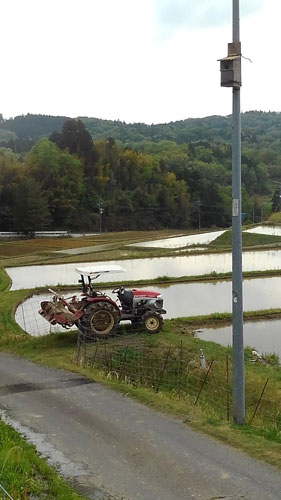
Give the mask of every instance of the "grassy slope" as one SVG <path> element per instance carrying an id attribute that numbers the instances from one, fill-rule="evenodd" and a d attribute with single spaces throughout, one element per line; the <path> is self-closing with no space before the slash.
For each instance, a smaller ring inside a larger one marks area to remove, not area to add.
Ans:
<path id="1" fill-rule="evenodd" d="M 276 236 L 243 232 L 242 233 L 242 237 L 243 249 L 255 246 L 255 247 L 267 245 L 268 246 L 276 245 L 280 246 L 281 242 L 281 236 Z M 231 248 L 232 244 L 232 231 L 228 230 L 217 238 L 217 239 L 209 244 L 210 247 L 215 248 Z"/>
<path id="2" fill-rule="evenodd" d="M 269 223 L 276 224 L 280 224 L 281 222 L 281 212 L 279 212 L 271 214 L 268 220 Z"/>
<path id="3" fill-rule="evenodd" d="M 0 292 L 2 292 L 8 289 L 11 283 L 11 281 L 9 277 L 5 271 L 3 270 L 5 269 L 0 268 Z"/>

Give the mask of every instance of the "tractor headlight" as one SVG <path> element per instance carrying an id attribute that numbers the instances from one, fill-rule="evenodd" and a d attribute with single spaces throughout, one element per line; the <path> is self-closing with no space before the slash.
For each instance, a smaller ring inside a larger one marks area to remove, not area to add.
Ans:
<path id="1" fill-rule="evenodd" d="M 155 302 L 155 307 L 159 309 L 162 309 L 163 307 L 163 299 L 157 299 Z"/>

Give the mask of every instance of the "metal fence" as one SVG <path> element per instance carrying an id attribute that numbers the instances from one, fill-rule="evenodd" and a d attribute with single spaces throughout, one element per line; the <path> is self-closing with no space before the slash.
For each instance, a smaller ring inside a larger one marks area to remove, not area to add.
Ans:
<path id="1" fill-rule="evenodd" d="M 188 405 L 199 405 L 212 417 L 222 419 L 231 420 L 232 410 L 232 358 L 219 356 L 214 348 L 211 356 L 206 354 L 206 360 L 200 359 L 200 348 L 203 344 L 198 343 L 198 352 L 194 351 L 194 347 L 190 350 L 180 341 L 177 346 L 171 347 L 163 345 L 159 346 L 154 335 L 144 335 L 139 324 L 128 324 L 124 326 L 119 325 L 115 337 L 110 337 L 106 340 L 94 338 L 91 330 L 78 333 L 78 339 L 75 360 L 91 369 L 102 371 L 107 377 L 129 385 L 148 388 L 158 393 L 163 392 L 171 397 L 180 399 Z M 245 367 L 246 422 L 260 428 L 265 425 L 274 432 L 280 433 L 281 443 L 281 401 L 279 396 L 281 387 L 281 367 L 272 367 L 268 363 L 265 370 L 259 370 L 258 365 L 264 361 L 259 359 L 249 360 L 246 355 Z M 32 334 L 42 334 L 57 331 L 57 324 L 54 328 L 46 322 L 38 313 L 40 299 L 39 295 L 34 302 L 18 306 L 16 313 L 16 319 L 22 328 Z M 9 316 L 2 312 L 0 316 L 0 326 L 6 331 L 9 327 Z"/>
<path id="2" fill-rule="evenodd" d="M 93 343 L 87 343 L 83 337 L 79 336 L 78 341 L 75 362 L 94 370 L 95 369 L 102 371 L 107 377 L 134 387 L 142 387 L 150 389 L 158 393 L 165 393 L 171 397 L 196 405 L 200 403 L 208 412 L 221 419 L 228 419 L 231 411 L 232 400 L 231 389 L 229 383 L 231 376 L 231 366 L 228 358 L 223 362 L 213 359 L 205 359 L 203 354 L 198 351 L 198 356 L 183 347 L 182 341 L 175 347 L 168 346 L 166 347 L 149 345 L 146 340 L 135 335 L 128 335 L 107 341 L 97 340 Z"/>
<path id="3" fill-rule="evenodd" d="M 12 496 L 8 493 L 2 484 L 0 484 L 0 496 L 1 494 L 0 499 L 3 500 L 8 500 L 6 499 L 14 500 Z"/>
<path id="4" fill-rule="evenodd" d="M 35 237 L 65 237 L 69 235 L 68 231 L 36 231 L 33 233 Z M 19 232 L 0 232 L 0 238 L 19 238 L 26 237 L 25 233 Z"/>
<path id="5" fill-rule="evenodd" d="M 205 411 L 209 418 L 230 421 L 232 413 L 232 360 L 230 356 L 221 357 L 217 359 L 205 357 L 201 349 L 196 353 L 183 346 L 183 341 L 174 347 L 153 345 L 144 336 L 130 335 L 126 334 L 107 340 L 100 340 L 90 343 L 82 335 L 78 336 L 77 350 L 74 361 L 91 370 L 97 370 L 103 372 L 107 378 L 136 387 L 148 388 L 156 393 L 164 393 L 173 399 L 177 399 L 187 403 L 187 412 L 191 405 L 198 405 Z M 253 369 L 246 373 L 246 393 L 247 423 L 260 427 L 266 425 L 281 434 L 281 401 L 276 398 L 276 391 L 280 390 L 281 370 L 273 370 L 268 366 L 267 376 L 257 370 L 257 375 Z"/>

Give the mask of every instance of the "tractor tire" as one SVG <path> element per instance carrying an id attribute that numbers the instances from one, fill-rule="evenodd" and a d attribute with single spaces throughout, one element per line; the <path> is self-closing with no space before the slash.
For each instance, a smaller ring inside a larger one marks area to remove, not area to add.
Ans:
<path id="1" fill-rule="evenodd" d="M 158 313 L 157 312 L 147 311 L 142 317 L 142 324 L 147 333 L 154 334 L 154 333 L 158 333 L 162 328 L 163 324 L 163 320 L 162 316 Z"/>
<path id="2" fill-rule="evenodd" d="M 83 334 L 87 337 L 91 339 L 100 338 L 106 338 L 113 335 L 115 333 L 117 326 L 119 322 L 119 316 L 118 311 L 111 302 L 102 301 L 98 301 L 93 303 L 86 309 L 84 314 L 79 323 L 78 327 Z"/>

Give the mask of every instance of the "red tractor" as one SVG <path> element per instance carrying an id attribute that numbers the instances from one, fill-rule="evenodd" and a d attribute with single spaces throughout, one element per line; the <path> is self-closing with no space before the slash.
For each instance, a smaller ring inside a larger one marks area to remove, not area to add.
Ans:
<path id="1" fill-rule="evenodd" d="M 163 323 L 163 319 L 162 314 L 167 313 L 163 308 L 163 299 L 160 293 L 146 290 L 126 289 L 121 286 L 116 287 L 112 292 L 117 294 L 119 300 L 115 301 L 105 294 L 94 289 L 92 281 L 101 275 L 113 272 L 122 272 L 126 271 L 122 267 L 114 265 L 106 265 L 102 266 L 97 266 L 78 268 L 76 270 L 81 276 L 80 282 L 82 286 L 82 294 L 78 297 L 75 295 L 66 299 L 52 290 L 50 290 L 54 295 L 52 300 L 42 302 L 39 314 L 53 325 L 59 324 L 66 328 L 70 328 L 75 324 L 80 332 L 89 338 L 105 338 L 113 335 L 116 331 L 118 325 L 121 321 L 130 320 L 133 325 L 138 326 L 149 333 L 156 333 L 161 330 Z"/>

